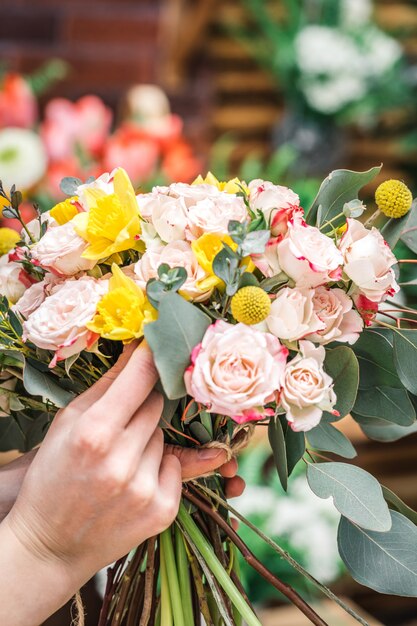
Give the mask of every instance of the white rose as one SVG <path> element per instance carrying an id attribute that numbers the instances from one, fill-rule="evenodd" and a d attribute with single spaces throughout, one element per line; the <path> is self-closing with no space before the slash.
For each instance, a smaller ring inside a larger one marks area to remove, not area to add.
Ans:
<path id="1" fill-rule="evenodd" d="M 202 292 L 197 286 L 198 281 L 206 279 L 207 275 L 203 269 L 199 266 L 189 243 L 184 241 L 177 241 L 166 245 L 158 250 L 147 250 L 140 260 L 135 264 L 135 282 L 145 291 L 147 281 L 152 278 L 156 278 L 158 267 L 162 264 L 168 264 L 171 268 L 178 267 L 184 267 L 187 272 L 187 280 L 181 288 L 180 293 L 191 300 L 198 302 L 206 300 L 210 297 L 212 290 Z"/>
<path id="2" fill-rule="evenodd" d="M 35 283 L 25 290 L 22 296 L 12 308 L 15 311 L 21 314 L 26 319 L 42 304 L 46 297 L 59 288 L 63 284 L 64 280 L 52 274 L 46 274 L 45 279 L 42 281 Z"/>
<path id="3" fill-rule="evenodd" d="M 339 248 L 345 260 L 344 271 L 347 276 L 358 288 L 361 293 L 370 301 L 378 303 L 385 300 L 387 296 L 392 296 L 399 291 L 392 266 L 396 264 L 397 260 L 378 229 L 374 228 L 370 230 L 357 220 L 347 219 L 347 230 L 340 242 Z"/>
<path id="4" fill-rule="evenodd" d="M 270 313 L 266 321 L 267 326 L 270 332 L 281 340 L 295 341 L 300 339 L 309 333 L 322 329 L 324 325 L 320 320 L 315 312 L 313 302 L 314 290 L 291 288 L 284 288 L 279 291 L 276 298 L 272 303 Z"/>
<path id="5" fill-rule="evenodd" d="M 187 214 L 187 209 L 183 199 L 169 196 L 154 190 L 152 193 L 137 196 L 139 211 L 142 218 L 151 223 L 160 239 L 167 243 L 185 239 L 185 231 L 188 223 Z"/>
<path id="6" fill-rule="evenodd" d="M 213 233 L 221 235 L 228 233 L 228 226 L 230 221 L 244 222 L 248 217 L 247 209 L 242 198 L 235 195 L 224 192 L 220 192 L 218 196 L 203 199 L 196 202 L 196 204 L 188 209 L 188 235 L 191 240 L 199 237 L 205 233 Z"/>
<path id="7" fill-rule="evenodd" d="M 277 248 L 279 263 L 282 270 L 295 282 L 297 287 L 306 288 L 311 288 L 331 282 L 340 280 L 342 273 L 341 266 L 343 262 L 343 258 L 332 239 L 321 233 L 318 228 L 308 225 L 302 220 L 297 219 L 289 223 L 289 228 L 287 237 L 279 243 Z"/>
<path id="8" fill-rule="evenodd" d="M 281 380 L 281 388 L 280 402 L 286 413 L 286 418 L 295 432 L 312 430 L 320 421 L 324 410 L 338 414 L 333 410 L 337 399 L 333 389 L 333 381 L 323 368 L 325 356 L 325 350 L 323 346 L 316 347 L 309 341 L 300 341 L 300 353 L 291 361 L 287 365 Z"/>
<path id="9" fill-rule="evenodd" d="M 12 303 L 16 303 L 23 294 L 26 288 L 24 283 L 21 280 L 23 269 L 21 264 L 10 261 L 7 254 L 0 257 L 0 295 L 5 296 Z"/>
<path id="10" fill-rule="evenodd" d="M 58 361 L 65 359 L 85 349 L 90 349 L 97 339 L 97 335 L 86 328 L 86 324 L 92 320 L 95 314 L 98 302 L 107 291 L 108 287 L 108 281 L 99 281 L 86 276 L 78 280 L 68 280 L 48 297 L 28 318 L 23 324 L 23 339 L 30 341 L 40 348 L 54 351 L 55 355 L 49 367 L 54 367 Z"/>
<path id="11" fill-rule="evenodd" d="M 86 271 L 93 268 L 97 261 L 82 258 L 82 254 L 88 245 L 75 231 L 72 221 L 56 226 L 47 230 L 43 237 L 31 248 L 31 255 L 34 260 L 38 262 L 41 266 L 49 271 L 62 276 L 72 276 L 82 271 Z"/>
<path id="12" fill-rule="evenodd" d="M 254 211 L 261 210 L 270 229 L 273 237 L 283 237 L 287 233 L 289 220 L 294 218 L 296 214 L 302 217 L 303 211 L 300 206 L 300 201 L 299 196 L 290 189 L 286 187 L 272 184 L 274 183 L 257 179 L 249 182 L 249 192 L 250 190 L 249 202 L 251 207 Z"/>
<path id="13" fill-rule="evenodd" d="M 322 328 L 308 335 L 308 339 L 316 343 L 325 344 L 335 341 L 342 342 L 346 342 L 352 345 L 358 340 L 364 325 L 361 317 L 353 308 L 353 300 L 340 288 L 330 289 L 322 286 L 317 288 L 314 293 L 313 300 L 314 311 L 318 318 L 322 323 Z"/>

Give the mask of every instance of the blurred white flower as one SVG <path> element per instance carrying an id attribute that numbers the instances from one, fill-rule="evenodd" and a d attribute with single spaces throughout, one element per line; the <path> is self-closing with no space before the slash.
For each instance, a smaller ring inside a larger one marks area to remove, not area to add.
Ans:
<path id="1" fill-rule="evenodd" d="M 334 114 L 347 105 L 364 97 L 369 89 L 366 80 L 358 74 L 352 75 L 341 74 L 332 76 L 325 80 L 307 80 L 304 82 L 303 89 L 306 99 L 311 108 L 325 114 Z"/>
<path id="2" fill-rule="evenodd" d="M 367 24 L 369 22 L 372 15 L 373 8 L 371 0 L 342 0 L 341 5 L 341 15 L 342 23 L 347 27 L 353 28 Z"/>
<path id="3" fill-rule="evenodd" d="M 360 70 L 361 62 L 361 57 L 355 43 L 349 35 L 343 33 L 337 28 L 318 25 L 308 25 L 299 32 L 295 40 L 295 50 L 297 59 L 297 63 L 302 73 L 312 75 L 345 74 L 346 72 L 353 73 Z"/>
<path id="4" fill-rule="evenodd" d="M 18 189 L 25 190 L 35 185 L 42 177 L 46 171 L 47 163 L 47 156 L 42 142 L 38 135 L 32 131 L 20 128 L 7 128 L 0 131 L 0 179 L 7 191 L 14 183 Z"/>
<path id="5" fill-rule="evenodd" d="M 387 35 L 377 28 L 373 27 L 368 29 L 364 40 L 363 69 L 370 77 L 380 76 L 391 69 L 401 58 L 403 54 L 401 46 L 395 39 Z"/>

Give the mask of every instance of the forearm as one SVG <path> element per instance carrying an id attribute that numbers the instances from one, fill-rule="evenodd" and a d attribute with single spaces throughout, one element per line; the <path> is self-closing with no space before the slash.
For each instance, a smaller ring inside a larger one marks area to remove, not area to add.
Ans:
<path id="1" fill-rule="evenodd" d="M 0 468 L 0 522 L 5 518 L 13 506 L 18 494 L 25 475 L 33 459 L 36 454 L 36 450 L 24 455 L 12 462 Z"/>
<path id="2" fill-rule="evenodd" d="M 0 625 L 5 626 L 38 626 L 69 600 L 85 581 L 74 578 L 74 569 L 69 567 L 58 559 L 52 558 L 45 558 L 41 554 L 33 552 L 19 540 L 8 524 L 7 518 L 0 525 Z"/>

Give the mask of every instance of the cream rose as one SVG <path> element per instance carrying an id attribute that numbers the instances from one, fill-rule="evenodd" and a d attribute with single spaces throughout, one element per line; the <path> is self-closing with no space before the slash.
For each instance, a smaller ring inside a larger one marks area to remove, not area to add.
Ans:
<path id="1" fill-rule="evenodd" d="M 170 196 L 162 193 L 157 188 L 150 193 L 137 196 L 138 205 L 140 214 L 144 219 L 152 224 L 161 240 L 167 243 L 185 239 L 185 231 L 188 223 L 187 214 L 187 209 L 183 199 Z"/>
<path id="2" fill-rule="evenodd" d="M 277 238 L 271 238 L 267 244 L 263 254 L 256 254 L 251 255 L 251 258 L 256 267 L 260 270 L 265 277 L 272 277 L 278 275 L 281 271 L 278 255 L 278 245 Z"/>
<path id="3" fill-rule="evenodd" d="M 108 290 L 108 281 L 99 281 L 86 276 L 76 280 L 69 280 L 64 283 L 47 298 L 28 318 L 23 324 L 23 340 L 30 341 L 40 348 L 54 351 L 55 355 L 49 367 L 54 367 L 58 361 L 65 359 L 85 349 L 89 349 L 96 342 L 97 336 L 86 328 L 86 324 L 93 319 L 99 300 Z"/>
<path id="4" fill-rule="evenodd" d="M 25 284 L 21 280 L 23 272 L 22 265 L 9 260 L 8 254 L 7 254 L 0 257 L 0 294 L 7 297 L 8 300 L 12 303 L 16 303 L 22 296 L 26 288 Z"/>
<path id="5" fill-rule="evenodd" d="M 314 290 L 292 288 L 284 288 L 279 291 L 276 298 L 272 303 L 270 313 L 266 321 L 267 326 L 270 332 L 281 340 L 295 341 L 300 339 L 309 333 L 317 331 L 324 328 L 324 324 L 319 319 L 314 309 L 313 299 L 314 295 Z"/>
<path id="6" fill-rule="evenodd" d="M 280 386 L 280 380 L 283 374 L 288 353 L 287 349 L 281 345 L 277 338 L 268 333 L 261 332 L 243 324 L 232 325 L 219 320 L 208 328 L 201 344 L 193 348 L 192 363 L 185 373 L 184 377 L 187 393 L 206 406 L 208 411 L 228 416 L 239 423 L 260 419 L 266 415 L 271 415 L 272 411 L 264 408 L 266 404 L 273 401 Z"/>
<path id="7" fill-rule="evenodd" d="M 281 379 L 281 387 L 280 402 L 286 413 L 286 418 L 295 432 L 312 430 L 320 421 L 324 410 L 338 414 L 333 410 L 337 399 L 333 389 L 333 381 L 323 368 L 325 356 L 325 350 L 323 346 L 316 347 L 309 341 L 300 341 L 300 353 L 291 361 L 287 365 Z"/>
<path id="8" fill-rule="evenodd" d="M 340 280 L 342 273 L 341 266 L 343 262 L 342 254 L 337 248 L 332 239 L 321 233 L 318 228 L 306 224 L 303 220 L 298 219 L 289 223 L 288 236 L 278 244 L 277 248 L 279 263 L 283 271 L 295 282 L 297 287 L 304 287 L 311 288 L 331 282 Z"/>
<path id="9" fill-rule="evenodd" d="M 361 293 L 370 301 L 378 303 L 393 295 L 399 291 L 392 266 L 396 264 L 397 260 L 381 234 L 376 228 L 368 229 L 360 222 L 354 219 L 348 219 L 346 232 L 340 241 L 339 248 L 344 258 L 344 271 L 346 275 L 358 288 Z"/>
<path id="10" fill-rule="evenodd" d="M 86 271 L 93 268 L 97 262 L 83 258 L 82 255 L 88 244 L 76 233 L 72 222 L 70 221 L 62 225 L 56 226 L 47 230 L 43 237 L 31 249 L 31 255 L 34 260 L 38 262 L 40 266 L 55 274 L 62 276 L 72 276 L 82 271 Z"/>
<path id="11" fill-rule="evenodd" d="M 212 196 L 196 202 L 196 204 L 188 209 L 188 239 L 196 239 L 205 233 L 213 233 L 221 235 L 228 233 L 228 226 L 230 221 L 244 222 L 248 217 L 247 209 L 242 198 L 235 195 L 224 192 L 219 192 L 218 196 Z"/>
<path id="12" fill-rule="evenodd" d="M 146 291 L 146 284 L 149 279 L 157 277 L 157 273 L 158 267 L 162 264 L 168 264 L 171 268 L 178 267 L 184 267 L 187 272 L 187 280 L 181 288 L 180 293 L 193 301 L 199 302 L 207 300 L 211 296 L 212 289 L 203 292 L 197 286 L 198 281 L 204 280 L 207 276 L 206 272 L 199 266 L 189 243 L 184 241 L 177 241 L 166 245 L 157 250 L 147 250 L 140 260 L 135 264 L 135 280 L 142 290 Z"/>
<path id="13" fill-rule="evenodd" d="M 26 319 L 42 304 L 47 296 L 50 295 L 63 284 L 64 279 L 51 274 L 46 274 L 45 279 L 32 285 L 27 289 L 25 291 L 22 296 L 12 308 L 14 311 L 19 313 Z"/>
<path id="14" fill-rule="evenodd" d="M 255 179 L 249 183 L 249 201 L 251 208 L 255 211 L 260 209 L 264 215 L 269 228 L 270 227 L 272 236 L 281 239 L 285 236 L 288 230 L 288 222 L 296 216 L 303 217 L 303 211 L 300 205 L 300 201 L 299 196 L 290 189 L 283 186 L 275 185 L 271 182 L 259 179 Z"/>
<path id="15" fill-rule="evenodd" d="M 314 312 L 318 318 L 322 323 L 322 327 L 306 337 L 316 343 L 325 344 L 335 341 L 348 343 L 352 345 L 358 340 L 364 326 L 361 316 L 353 309 L 353 301 L 343 290 L 338 288 L 330 289 L 322 286 L 317 288 L 314 292 L 313 301 Z"/>

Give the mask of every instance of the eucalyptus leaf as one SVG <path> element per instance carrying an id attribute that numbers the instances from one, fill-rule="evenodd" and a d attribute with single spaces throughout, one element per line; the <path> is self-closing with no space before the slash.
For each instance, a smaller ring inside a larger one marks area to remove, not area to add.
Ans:
<path id="1" fill-rule="evenodd" d="M 388 531 L 392 525 L 388 507 L 383 497 L 381 486 L 376 479 L 367 472 L 353 465 L 330 462 L 331 463 L 307 464 L 307 479 L 311 489 L 318 496 L 324 499 L 332 497 L 335 506 L 341 514 L 365 528 L 382 532 Z"/>
<path id="2" fill-rule="evenodd" d="M 288 483 L 288 474 L 285 442 L 283 430 L 280 420 L 276 417 L 270 419 L 268 427 L 268 436 L 271 447 L 276 468 L 282 486 L 285 491 L 287 491 Z"/>
<path id="3" fill-rule="evenodd" d="M 413 394 L 417 396 L 417 378 L 416 374 L 417 368 L 417 330 L 399 330 L 394 333 L 394 339 L 393 343 L 394 349 L 394 363 L 399 377 L 404 386 Z"/>
<path id="4" fill-rule="evenodd" d="M 263 254 L 271 235 L 269 230 L 257 230 L 247 234 L 241 246 L 241 252 L 242 256 L 247 256 L 253 254 Z"/>
<path id="5" fill-rule="evenodd" d="M 195 420 L 188 426 L 192 434 L 200 443 L 204 445 L 210 442 L 212 438 L 207 430 L 199 420 Z"/>
<path id="6" fill-rule="evenodd" d="M 73 394 L 59 386 L 52 376 L 52 375 L 40 371 L 28 362 L 26 360 L 23 373 L 23 383 L 27 392 L 32 395 L 42 397 L 43 401 L 49 401 L 57 407 L 62 408 L 66 406 L 74 399 L 74 394 Z"/>
<path id="7" fill-rule="evenodd" d="M 241 276 L 240 278 L 238 287 L 240 289 L 246 286 L 259 286 L 259 282 L 255 275 L 253 273 L 249 272 L 244 272 Z"/>
<path id="8" fill-rule="evenodd" d="M 417 209 L 417 201 L 415 200 L 409 213 L 403 217 L 398 219 L 394 218 L 388 220 L 386 224 L 381 229 L 381 233 L 388 244 L 393 250 L 401 237 L 407 237 L 404 232 L 408 232 L 409 239 L 412 232 L 408 227 L 415 221 Z M 415 238 L 417 244 L 417 232 Z M 416 226 L 417 228 L 417 221 Z"/>
<path id="9" fill-rule="evenodd" d="M 357 394 L 359 382 L 359 366 L 358 361 L 353 350 L 346 346 L 340 346 L 333 349 L 327 349 L 324 367 L 327 373 L 332 377 L 334 385 L 334 390 L 337 397 L 337 402 L 335 408 L 340 414 L 340 419 L 348 415 L 354 405 Z M 330 421 L 337 421 L 336 417 L 329 413 L 325 413 L 324 418 Z"/>
<path id="10" fill-rule="evenodd" d="M 354 350 L 359 362 L 360 368 L 360 374 L 359 389 L 368 389 L 377 386 L 398 388 L 403 390 L 403 385 L 396 371 L 393 360 L 393 349 L 391 341 L 392 333 L 382 333 L 378 330 L 374 329 L 365 329 L 362 333 L 358 341 L 354 344 Z"/>
<path id="11" fill-rule="evenodd" d="M 381 170 L 381 167 L 376 167 L 364 172 L 357 172 L 343 169 L 333 171 L 323 182 L 317 196 L 307 214 L 306 218 L 307 224 L 320 226 L 333 219 L 338 215 L 343 212 L 344 205 L 357 198 L 360 190 L 377 176 Z M 320 204 L 322 207 L 320 221 L 317 221 L 318 215 L 318 211 Z M 334 221 L 331 225 L 336 226 L 340 225 L 338 221 Z M 340 223 L 343 223 L 344 219 L 343 215 L 340 219 Z"/>
<path id="12" fill-rule="evenodd" d="M 359 391 L 354 408 L 355 413 L 366 417 L 382 419 L 401 426 L 411 426 L 414 422 L 416 418 L 415 410 L 406 390 L 390 387 L 376 386 L 373 388 Z"/>
<path id="13" fill-rule="evenodd" d="M 200 343 L 211 322 L 209 317 L 192 304 L 186 301 L 179 295 L 175 293 L 167 293 L 160 302 L 158 320 L 147 325 L 144 331 L 145 337 L 153 353 L 155 362 L 165 393 L 170 400 L 180 398 L 186 394 L 184 382 L 184 372 L 190 363 L 191 353 L 195 346 Z"/>
<path id="14" fill-rule="evenodd" d="M 77 194 L 77 190 L 80 185 L 82 185 L 82 181 L 78 178 L 74 177 L 65 177 L 61 180 L 60 187 L 61 191 L 66 195 L 73 196 Z"/>
<path id="15" fill-rule="evenodd" d="M 401 235 L 401 241 L 405 244 L 417 255 L 417 200 L 414 200 L 412 209 L 404 226 Z"/>
<path id="16" fill-rule="evenodd" d="M 287 464 L 287 472 L 289 477 L 295 467 L 304 454 L 305 450 L 305 433 L 293 431 L 289 423 L 284 415 L 280 415 L 279 418 L 283 431 L 285 443 Z"/>
<path id="17" fill-rule="evenodd" d="M 390 509 L 394 509 L 409 519 L 413 523 L 417 525 L 417 512 L 404 503 L 397 495 L 385 486 L 381 485 L 384 497 L 387 502 L 390 505 Z"/>
<path id="18" fill-rule="evenodd" d="M 413 425 L 407 427 L 396 425 L 384 420 L 364 418 L 361 416 L 352 413 L 352 417 L 358 422 L 362 430 L 366 436 L 373 440 L 383 442 L 394 442 L 412 434 L 417 433 L 417 421 Z"/>
<path id="19" fill-rule="evenodd" d="M 50 422 L 50 417 L 47 413 L 43 413 L 35 418 L 31 418 L 21 413 L 17 413 L 9 416 L 0 418 L 0 452 L 4 452 L 12 450 L 18 450 L 22 452 L 26 452 L 30 450 L 40 443 L 44 437 L 48 426 Z"/>
<path id="20" fill-rule="evenodd" d="M 345 458 L 351 459 L 357 456 L 356 451 L 349 439 L 335 427 L 322 421 L 320 424 L 308 432 L 306 436 L 311 446 L 315 449 L 334 453 Z"/>
<path id="21" fill-rule="evenodd" d="M 340 521 L 338 533 L 338 544 L 340 556 L 354 579 L 358 582 L 380 593 L 410 597 L 417 597 L 417 527 L 408 519 L 396 511 L 391 511 L 392 526 L 389 532 L 376 532 L 361 528 L 344 517 Z"/>

